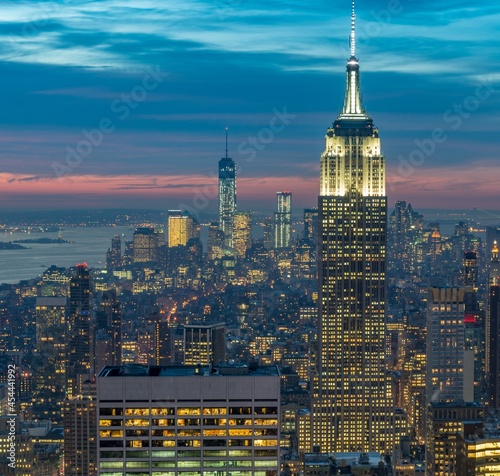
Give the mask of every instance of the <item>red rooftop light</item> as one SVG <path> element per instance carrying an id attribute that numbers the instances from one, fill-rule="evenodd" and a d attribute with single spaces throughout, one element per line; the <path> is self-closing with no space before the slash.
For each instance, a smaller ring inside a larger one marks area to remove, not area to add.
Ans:
<path id="1" fill-rule="evenodd" d="M 476 316 L 473 314 L 465 314 L 464 317 L 464 323 L 476 323 Z"/>

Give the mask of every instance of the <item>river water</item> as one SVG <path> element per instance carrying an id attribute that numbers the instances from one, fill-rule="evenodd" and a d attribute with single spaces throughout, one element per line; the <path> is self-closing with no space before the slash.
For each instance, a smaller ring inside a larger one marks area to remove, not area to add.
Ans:
<path id="1" fill-rule="evenodd" d="M 132 240 L 134 229 L 130 227 L 70 227 L 62 230 L 62 238 L 75 243 L 51 244 L 20 244 L 31 249 L 22 250 L 0 250 L 0 283 L 16 283 L 22 280 L 34 278 L 41 275 L 43 271 L 52 265 L 56 265 L 60 267 L 69 267 L 85 261 L 91 267 L 105 267 L 105 254 L 111 243 L 111 238 L 117 235 L 122 236 L 122 247 L 125 240 Z M 59 233 L 0 233 L 0 241 L 7 242 L 20 239 L 57 238 Z"/>

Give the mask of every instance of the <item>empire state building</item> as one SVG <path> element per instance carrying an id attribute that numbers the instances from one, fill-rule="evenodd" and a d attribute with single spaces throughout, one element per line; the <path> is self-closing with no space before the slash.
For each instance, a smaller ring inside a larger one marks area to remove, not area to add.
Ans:
<path id="1" fill-rule="evenodd" d="M 311 444 L 320 446 L 322 452 L 377 451 L 383 452 L 393 450 L 393 414 L 390 379 L 385 368 L 386 247 L 387 201 L 385 190 L 385 162 L 377 129 L 363 108 L 360 90 L 360 70 L 355 47 L 355 15 L 353 3 L 350 43 L 351 55 L 347 64 L 346 90 L 343 111 L 327 131 L 325 150 L 321 157 L 321 187 L 319 199 L 319 340 L 317 370 L 312 399 Z"/>

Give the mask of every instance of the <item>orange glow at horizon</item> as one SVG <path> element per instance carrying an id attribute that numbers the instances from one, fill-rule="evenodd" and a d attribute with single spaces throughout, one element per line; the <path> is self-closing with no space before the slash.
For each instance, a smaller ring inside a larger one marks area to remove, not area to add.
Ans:
<path id="1" fill-rule="evenodd" d="M 178 199 L 183 201 L 183 206 L 198 208 L 205 208 L 216 205 L 218 194 L 218 184 L 216 178 L 201 174 L 193 175 L 96 175 L 53 177 L 40 177 L 23 174 L 0 173 L 0 181 L 4 183 L 0 189 L 0 201 L 8 201 L 14 203 L 33 196 L 42 201 L 44 197 L 76 197 L 112 199 L 118 199 L 125 203 L 125 199 Z M 496 177 L 500 176 L 500 166 L 474 164 L 474 174 L 470 173 L 471 167 L 455 168 L 417 168 L 410 177 L 402 177 L 389 167 L 387 178 L 387 191 L 390 204 L 393 200 L 402 199 L 413 202 L 414 206 L 422 208 L 450 207 L 455 208 L 477 206 L 490 209 L 500 208 L 500 197 Z M 319 191 L 319 177 L 301 176 L 238 177 L 238 200 L 264 202 L 269 202 L 269 209 L 274 208 L 275 194 L 281 190 L 290 190 L 293 194 L 295 203 L 307 206 L 316 204 Z"/>

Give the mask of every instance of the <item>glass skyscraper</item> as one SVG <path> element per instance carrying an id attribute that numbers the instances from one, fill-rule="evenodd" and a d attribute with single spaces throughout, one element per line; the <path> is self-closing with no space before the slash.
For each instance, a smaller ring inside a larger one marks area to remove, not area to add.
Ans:
<path id="1" fill-rule="evenodd" d="M 277 192 L 277 210 L 275 213 L 275 248 L 286 248 L 290 246 L 291 234 L 291 220 L 292 196 L 291 192 L 285 191 L 283 192 Z"/>
<path id="2" fill-rule="evenodd" d="M 85 262 L 76 266 L 76 275 L 70 279 L 70 297 L 68 332 L 69 336 L 68 355 L 67 388 L 68 396 L 73 396 L 81 393 L 83 382 L 93 377 L 94 373 L 94 319 L 92 307 L 92 295 L 93 291 L 92 278 Z"/>
<path id="3" fill-rule="evenodd" d="M 377 128 L 365 111 L 361 101 L 359 63 L 355 55 L 355 15 L 353 1 L 352 23 L 350 43 L 351 55 L 348 61 L 344 107 L 339 117 L 327 131 L 325 150 L 321 157 L 319 209 L 319 347 L 312 410 L 311 445 L 319 445 L 324 452 L 368 451 L 391 451 L 393 442 L 393 413 L 390 380 L 385 367 L 385 342 L 387 198 L 385 192 L 385 164 Z"/>
<path id="4" fill-rule="evenodd" d="M 234 216 L 236 209 L 236 165 L 232 158 L 228 158 L 227 133 L 226 128 L 226 156 L 219 161 L 219 225 L 221 230 L 224 234 L 226 247 L 233 248 L 234 222 Z"/>

